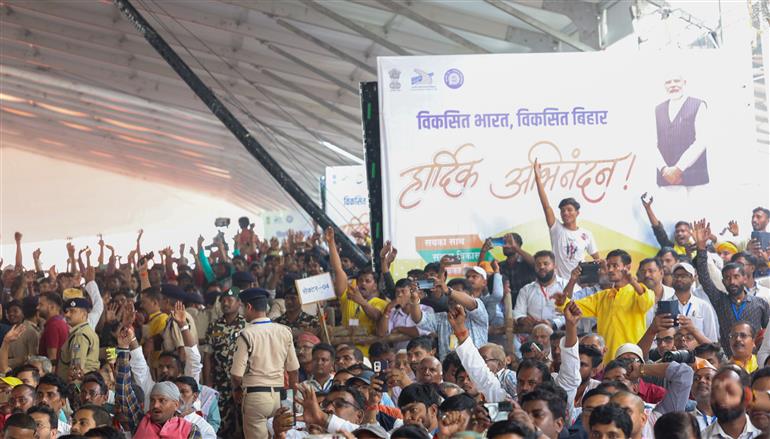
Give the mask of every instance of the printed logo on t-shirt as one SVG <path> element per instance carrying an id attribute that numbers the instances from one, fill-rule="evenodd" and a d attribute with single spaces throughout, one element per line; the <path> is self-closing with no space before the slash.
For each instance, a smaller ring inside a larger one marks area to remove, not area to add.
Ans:
<path id="1" fill-rule="evenodd" d="M 577 245 L 576 245 L 574 240 L 568 238 L 567 243 L 565 250 L 566 250 L 566 255 L 569 260 L 574 260 L 576 255 L 577 255 L 578 249 Z"/>

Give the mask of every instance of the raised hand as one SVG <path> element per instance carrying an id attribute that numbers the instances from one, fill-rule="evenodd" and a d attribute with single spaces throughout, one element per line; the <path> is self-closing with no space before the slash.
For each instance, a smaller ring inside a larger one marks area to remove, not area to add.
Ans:
<path id="1" fill-rule="evenodd" d="M 733 236 L 736 237 L 739 235 L 739 227 L 736 221 L 735 220 L 731 220 L 728 224 L 728 229 Z"/>
<path id="2" fill-rule="evenodd" d="M 6 334 L 4 340 L 3 338 L 3 343 L 11 343 L 17 341 L 26 330 L 26 326 L 23 324 L 17 324 L 12 327 Z"/>
<path id="3" fill-rule="evenodd" d="M 22 240 L 23 235 L 22 234 L 22 233 L 17 231 L 17 232 L 14 233 L 14 238 L 17 244 L 18 243 Z"/>
<path id="4" fill-rule="evenodd" d="M 554 293 L 549 297 L 554 300 L 556 306 L 561 307 L 562 305 L 563 307 L 566 302 L 567 297 L 565 293 Z"/>
<path id="5" fill-rule="evenodd" d="M 96 272 L 95 267 L 88 265 L 90 266 L 86 267 L 85 274 L 85 279 L 86 283 L 88 283 L 92 281 L 95 281 L 96 276 Z"/>
<path id="6" fill-rule="evenodd" d="M 410 291 L 410 293 L 409 300 L 411 304 L 415 306 L 419 306 L 421 301 L 420 293 L 418 289 L 413 287 Z"/>
<path id="7" fill-rule="evenodd" d="M 121 323 L 123 327 L 129 327 L 131 328 L 135 319 L 135 310 L 133 302 L 128 301 L 122 308 Z"/>
<path id="8" fill-rule="evenodd" d="M 655 316 L 651 325 L 656 333 L 666 329 L 672 328 L 676 322 L 669 313 L 662 313 Z"/>
<path id="9" fill-rule="evenodd" d="M 327 243 L 330 244 L 335 243 L 335 238 L 334 229 L 331 227 L 327 227 L 324 232 L 324 237 Z"/>
<path id="10" fill-rule="evenodd" d="M 442 416 L 439 422 L 438 437 L 445 438 L 449 438 L 456 433 L 464 431 L 468 422 L 467 415 L 461 411 L 449 411 Z"/>
<path id="11" fill-rule="evenodd" d="M 138 243 L 141 239 L 143 235 L 144 230 L 143 229 L 139 229 L 138 231 L 138 235 L 136 240 Z"/>
<path id="12" fill-rule="evenodd" d="M 650 208 L 653 202 L 653 198 L 652 196 L 648 196 L 647 192 L 646 192 L 642 194 L 641 199 L 643 205 L 646 209 Z"/>
<path id="13" fill-rule="evenodd" d="M 106 306 L 105 321 L 107 323 L 112 323 L 118 321 L 118 313 L 120 310 L 120 306 L 117 302 L 113 302 Z"/>
<path id="14" fill-rule="evenodd" d="M 492 267 L 494 273 L 500 273 L 500 267 L 498 261 L 495 259 L 493 259 L 491 263 L 491 267 Z"/>
<path id="15" fill-rule="evenodd" d="M 692 224 L 693 236 L 696 242 L 697 248 L 700 250 L 705 250 L 707 241 L 710 234 L 710 225 L 707 224 L 705 218 L 700 220 L 696 221 Z"/>
<path id="16" fill-rule="evenodd" d="M 514 238 L 512 233 L 509 233 L 504 236 L 505 247 L 507 247 L 513 249 L 514 251 L 518 251 L 519 247 Z"/>
<path id="17" fill-rule="evenodd" d="M 576 302 L 572 301 L 565 307 L 563 313 L 568 324 L 577 325 L 582 316 L 582 312 Z"/>
<path id="18" fill-rule="evenodd" d="M 199 249 L 203 247 L 203 242 L 204 244 L 205 239 L 202 235 L 198 235 L 200 236 L 197 239 L 197 246 Z"/>
<path id="19" fill-rule="evenodd" d="M 286 407 L 279 407 L 273 414 L 273 421 L 274 437 L 280 439 L 284 439 L 289 431 L 294 428 L 293 415 L 291 411 Z"/>
<path id="20" fill-rule="evenodd" d="M 34 260 L 36 261 L 40 259 L 41 252 L 40 248 L 36 248 L 38 249 L 34 250 L 32 255 Z M 1 266 L 1 262 L 0 264 Z"/>
<path id="21" fill-rule="evenodd" d="M 119 348 L 124 349 L 129 349 L 131 343 L 135 338 L 133 327 L 127 326 L 128 327 L 123 327 L 118 331 L 117 338 L 117 344 Z"/>
<path id="22" fill-rule="evenodd" d="M 571 272 L 570 276 L 570 280 L 577 282 L 579 279 L 582 273 L 582 269 L 579 263 Z"/>
<path id="23" fill-rule="evenodd" d="M 465 327 L 466 313 L 464 307 L 460 305 L 456 304 L 448 310 L 447 315 L 448 320 L 452 328 L 454 333 L 462 332 L 467 328 Z"/>
<path id="24" fill-rule="evenodd" d="M 182 301 L 177 301 L 174 306 L 174 309 L 172 313 L 172 316 L 175 322 L 181 327 L 186 324 L 186 313 L 184 305 Z"/>

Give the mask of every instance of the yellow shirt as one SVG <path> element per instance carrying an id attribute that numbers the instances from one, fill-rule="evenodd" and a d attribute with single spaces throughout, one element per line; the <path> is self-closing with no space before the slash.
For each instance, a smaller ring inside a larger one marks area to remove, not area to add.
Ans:
<path id="1" fill-rule="evenodd" d="M 347 298 L 349 289 L 343 293 L 339 300 L 342 317 L 342 326 L 350 326 L 350 320 L 358 320 L 358 326 L 365 328 L 367 335 L 375 334 L 377 322 L 370 319 L 366 314 L 361 306 L 355 302 Z M 388 303 L 388 301 L 375 297 L 367 300 L 369 304 L 383 313 Z M 355 345 L 362 351 L 365 357 L 368 355 L 368 345 Z"/>
<path id="2" fill-rule="evenodd" d="M 159 311 L 150 316 L 148 320 L 148 337 L 153 337 L 161 334 L 167 325 L 168 314 L 163 313 Z"/>
<path id="3" fill-rule="evenodd" d="M 752 355 L 751 357 L 745 364 L 739 360 L 734 358 L 730 361 L 744 369 L 747 373 L 751 374 L 758 369 L 758 363 L 756 355 Z"/>
<path id="4" fill-rule="evenodd" d="M 646 331 L 646 313 L 654 305 L 655 297 L 654 292 L 642 285 L 645 289 L 644 294 L 638 294 L 630 283 L 617 290 L 613 288 L 600 291 L 595 294 L 575 301 L 582 311 L 584 317 L 595 317 L 597 321 L 597 333 L 605 338 L 607 349 L 604 359 L 605 364 L 614 359 L 616 350 L 624 343 L 630 343 L 637 344 Z"/>

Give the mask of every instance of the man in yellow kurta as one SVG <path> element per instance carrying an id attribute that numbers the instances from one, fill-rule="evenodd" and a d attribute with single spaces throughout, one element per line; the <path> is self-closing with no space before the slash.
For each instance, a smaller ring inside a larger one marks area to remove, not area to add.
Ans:
<path id="1" fill-rule="evenodd" d="M 607 346 L 607 351 L 604 357 L 604 364 L 614 359 L 616 350 L 624 343 L 631 343 L 636 344 L 646 331 L 646 313 L 654 305 L 655 299 L 654 292 L 638 282 L 631 272 L 631 257 L 625 250 L 614 250 L 607 254 L 606 262 L 608 279 L 613 283 L 613 287 L 576 301 L 582 312 L 584 317 L 595 317 L 597 321 L 597 333 L 605 338 Z M 570 299 L 563 294 L 555 294 L 557 308 L 561 310 Z"/>
<path id="2" fill-rule="evenodd" d="M 367 335 L 374 335 L 378 322 L 383 316 L 383 312 L 389 301 L 380 298 L 374 273 L 370 268 L 365 267 L 360 270 L 357 276 L 355 286 L 351 287 L 348 283 L 348 277 L 342 267 L 341 259 L 337 250 L 333 229 L 328 228 L 325 233 L 326 240 L 329 247 L 331 269 L 334 276 L 334 285 L 335 293 L 339 300 L 343 326 L 359 326 L 365 329 Z M 368 345 L 360 345 L 355 345 L 361 350 L 364 356 L 368 356 Z"/>

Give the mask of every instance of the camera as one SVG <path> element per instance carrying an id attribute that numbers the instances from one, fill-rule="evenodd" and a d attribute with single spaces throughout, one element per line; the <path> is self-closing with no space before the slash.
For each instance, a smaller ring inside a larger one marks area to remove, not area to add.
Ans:
<path id="1" fill-rule="evenodd" d="M 694 353 L 690 351 L 686 350 L 679 350 L 673 351 L 665 352 L 662 357 L 662 362 L 668 363 L 672 362 L 676 362 L 684 364 L 691 364 L 695 362 L 696 357 Z"/>

